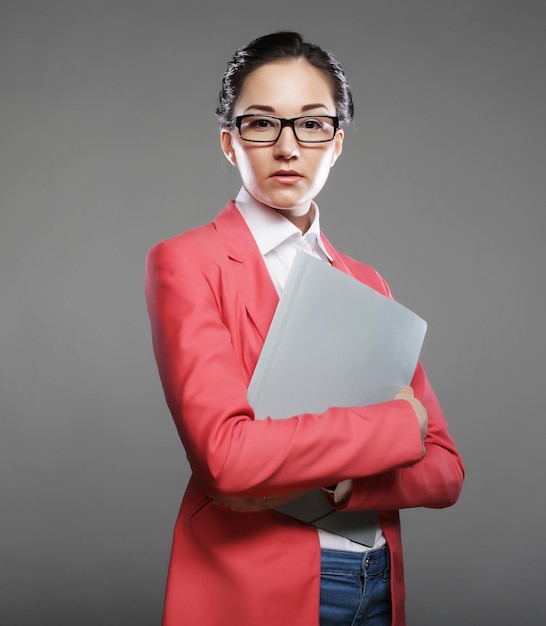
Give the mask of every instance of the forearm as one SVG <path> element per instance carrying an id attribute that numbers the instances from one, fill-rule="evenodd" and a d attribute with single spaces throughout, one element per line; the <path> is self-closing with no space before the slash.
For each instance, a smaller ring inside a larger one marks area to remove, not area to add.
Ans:
<path id="1" fill-rule="evenodd" d="M 419 431 L 414 417 L 404 401 L 393 401 L 379 405 L 350 409 L 331 409 L 322 414 L 308 414 L 281 420 L 254 420 L 234 417 L 209 422 L 210 432 L 192 427 L 190 431 L 182 424 L 183 438 L 193 471 L 207 492 L 227 496 L 262 496 L 311 489 L 338 482 L 354 474 L 366 476 L 414 463 L 422 456 Z M 400 430 L 407 435 L 393 445 L 392 434 Z M 339 427 L 333 432 L 332 424 Z"/>
<path id="2" fill-rule="evenodd" d="M 408 508 L 421 506 L 435 508 L 449 507 L 457 501 L 462 487 L 464 476 L 464 469 L 457 452 L 426 443 L 426 454 L 420 461 L 409 467 L 402 468 L 368 477 L 354 479 L 351 497 L 346 506 L 348 510 L 366 509 L 387 510 Z"/>

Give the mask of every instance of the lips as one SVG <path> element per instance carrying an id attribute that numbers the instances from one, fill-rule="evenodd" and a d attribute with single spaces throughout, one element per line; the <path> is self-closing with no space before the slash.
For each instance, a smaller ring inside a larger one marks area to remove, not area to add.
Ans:
<path id="1" fill-rule="evenodd" d="M 275 179 L 278 182 L 284 184 L 294 184 L 301 180 L 303 177 L 300 173 L 294 170 L 278 170 L 271 175 L 271 178 Z"/>

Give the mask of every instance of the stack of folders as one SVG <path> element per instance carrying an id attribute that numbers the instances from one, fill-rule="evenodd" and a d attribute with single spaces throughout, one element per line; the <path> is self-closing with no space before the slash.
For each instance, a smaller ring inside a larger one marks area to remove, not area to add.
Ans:
<path id="1" fill-rule="evenodd" d="M 281 419 L 304 413 L 320 413 L 331 407 L 362 406 L 390 400 L 401 387 L 411 383 L 427 329 L 426 322 L 407 308 L 321 260 L 299 251 L 296 256 L 274 316 L 248 390 L 249 401 L 255 412 L 256 419 Z M 321 489 L 317 489 L 277 509 L 283 513 L 338 534 L 368 546 L 373 545 L 377 520 L 375 511 L 339 511 L 331 507 L 329 499 Z"/>

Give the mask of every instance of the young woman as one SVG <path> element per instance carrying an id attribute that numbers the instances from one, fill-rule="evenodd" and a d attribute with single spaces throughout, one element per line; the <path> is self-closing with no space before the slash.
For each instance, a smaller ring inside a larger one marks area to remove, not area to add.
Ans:
<path id="1" fill-rule="evenodd" d="M 246 391 L 297 248 L 301 248 L 388 296 L 388 285 L 374 269 L 336 251 L 321 232 L 316 198 L 343 148 L 344 125 L 353 119 L 352 97 L 343 69 L 333 56 L 289 31 L 263 36 L 235 53 L 224 74 L 218 109 L 221 148 L 242 179 L 242 188 L 211 223 L 156 244 L 147 254 L 146 293 L 156 359 L 167 402 L 193 470 L 176 523 L 167 583 L 163 626 L 304 626 L 405 624 L 402 552 L 398 509 L 417 506 L 446 507 L 456 502 L 463 482 L 463 466 L 423 367 L 419 364 L 410 387 L 402 389 L 392 400 L 369 406 L 330 409 L 320 414 L 303 414 L 280 420 L 254 420 Z M 374 545 L 365 546 L 306 524 L 273 509 L 304 492 L 324 486 L 334 508 L 380 511 Z"/>

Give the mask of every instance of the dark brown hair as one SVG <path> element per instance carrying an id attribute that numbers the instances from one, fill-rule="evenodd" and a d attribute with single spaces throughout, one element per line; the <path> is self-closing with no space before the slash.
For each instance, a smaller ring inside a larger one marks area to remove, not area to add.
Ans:
<path id="1" fill-rule="evenodd" d="M 281 60 L 302 58 L 327 75 L 332 84 L 337 116 L 341 124 L 352 122 L 354 109 L 351 91 L 344 71 L 339 61 L 330 53 L 325 51 L 317 45 L 305 42 L 299 33 L 286 31 L 279 31 L 256 39 L 246 46 L 237 50 L 232 59 L 228 62 L 227 67 L 222 79 L 222 84 L 216 114 L 222 127 L 232 126 L 233 110 L 234 106 L 240 96 L 246 77 L 254 70 L 265 64 Z"/>

